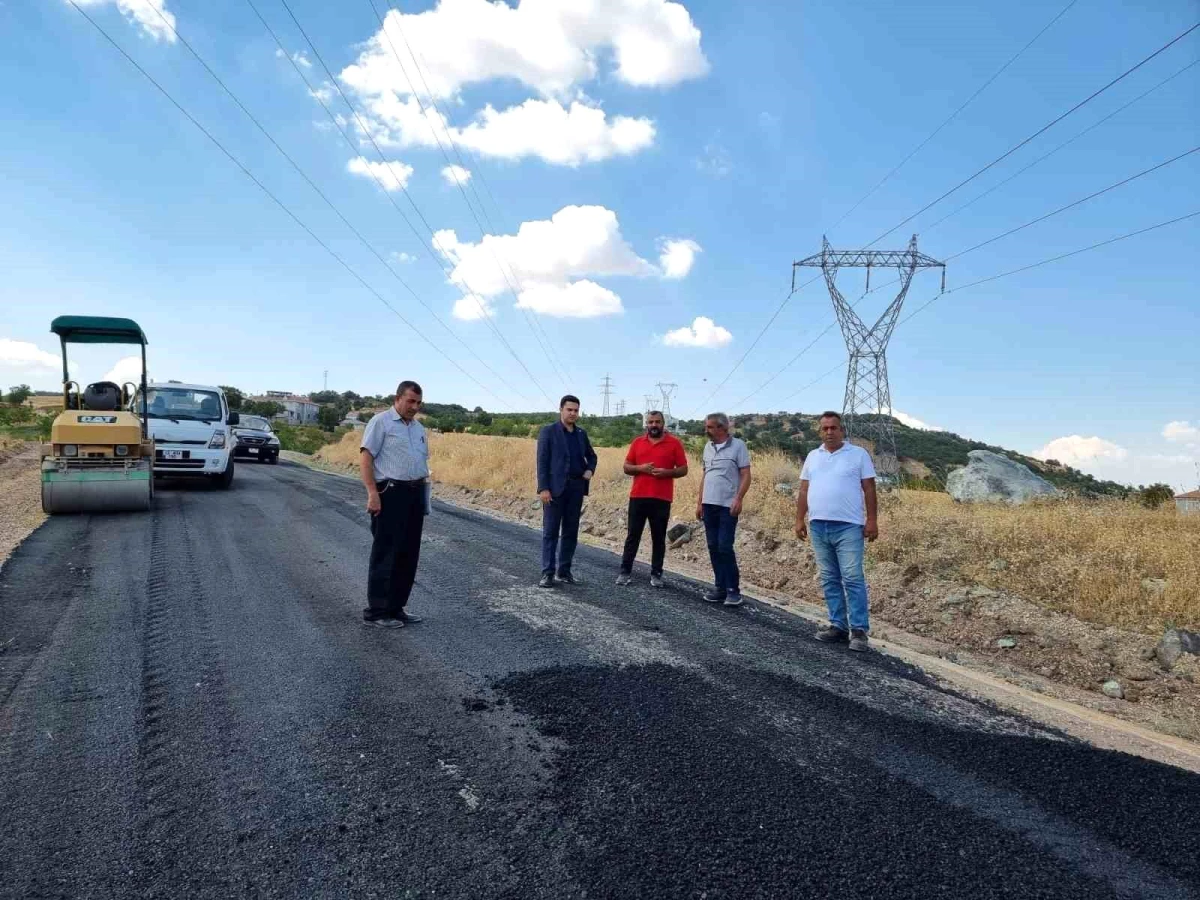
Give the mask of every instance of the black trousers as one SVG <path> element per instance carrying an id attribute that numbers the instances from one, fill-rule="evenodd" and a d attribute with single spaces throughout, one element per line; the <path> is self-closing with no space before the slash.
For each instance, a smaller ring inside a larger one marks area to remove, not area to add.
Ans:
<path id="1" fill-rule="evenodd" d="M 651 566 L 652 575 L 662 576 L 666 546 L 666 534 L 669 522 L 671 505 L 669 501 L 653 498 L 630 498 L 628 508 L 628 531 L 621 564 L 621 572 L 628 574 L 632 572 L 633 563 L 640 545 L 645 523 L 649 521 L 652 547 Z"/>
<path id="2" fill-rule="evenodd" d="M 418 564 L 425 509 L 424 483 L 420 482 L 393 482 L 379 483 L 381 511 L 371 517 L 371 531 L 373 536 L 368 575 L 368 607 L 362 611 L 365 619 L 393 617 L 406 606 L 413 586 Z"/>

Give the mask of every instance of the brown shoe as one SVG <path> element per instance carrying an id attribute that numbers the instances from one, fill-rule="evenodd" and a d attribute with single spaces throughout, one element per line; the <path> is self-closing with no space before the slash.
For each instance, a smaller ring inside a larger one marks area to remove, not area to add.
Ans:
<path id="1" fill-rule="evenodd" d="M 816 640 L 826 643 L 845 643 L 849 641 L 850 636 L 847 632 L 830 625 L 816 632 L 814 636 Z"/>
<path id="2" fill-rule="evenodd" d="M 869 640 L 866 630 L 853 629 L 851 633 L 848 648 L 850 651 L 861 652 L 865 652 L 869 650 Z"/>

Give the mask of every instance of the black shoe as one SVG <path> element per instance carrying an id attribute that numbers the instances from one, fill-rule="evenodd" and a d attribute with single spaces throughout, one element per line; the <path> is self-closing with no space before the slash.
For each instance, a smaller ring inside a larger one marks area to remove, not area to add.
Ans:
<path id="1" fill-rule="evenodd" d="M 814 636 L 816 640 L 827 643 L 848 643 L 850 636 L 848 633 L 831 625 L 824 628 L 816 632 Z"/>
<path id="2" fill-rule="evenodd" d="M 703 598 L 706 602 L 716 604 L 724 602 L 727 596 L 726 592 L 718 590 L 713 590 L 704 594 Z"/>
<path id="3" fill-rule="evenodd" d="M 423 617 L 408 613 L 403 608 L 396 614 L 395 618 L 404 624 L 415 624 L 423 621 Z"/>
<path id="4" fill-rule="evenodd" d="M 723 605 L 729 607 L 737 607 L 742 605 L 743 601 L 742 595 L 738 592 L 730 592 L 723 602 Z"/>
<path id="5" fill-rule="evenodd" d="M 571 585 L 578 585 L 583 583 L 569 572 L 566 573 L 561 573 L 557 576 L 557 580 L 560 582 Z"/>
<path id="6" fill-rule="evenodd" d="M 869 650 L 869 640 L 866 630 L 853 629 L 850 636 L 849 645 L 848 649 L 852 651 L 861 652 L 865 652 Z"/>
<path id="7" fill-rule="evenodd" d="M 404 627 L 404 622 L 397 618 L 384 617 L 369 619 L 363 618 L 363 625 L 369 627 L 391 629 L 400 628 Z"/>
<path id="8" fill-rule="evenodd" d="M 542 575 L 538 583 L 538 587 L 543 588 L 552 588 L 554 585 L 554 579 L 550 572 Z"/>

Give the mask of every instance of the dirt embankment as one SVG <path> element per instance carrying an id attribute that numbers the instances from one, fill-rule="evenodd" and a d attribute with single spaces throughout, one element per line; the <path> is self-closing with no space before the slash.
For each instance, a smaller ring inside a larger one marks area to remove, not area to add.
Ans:
<path id="1" fill-rule="evenodd" d="M 41 509 L 40 484 L 38 477 L 39 448 L 37 444 L 0 438 L 0 567 L 14 548 L 46 518 Z"/>

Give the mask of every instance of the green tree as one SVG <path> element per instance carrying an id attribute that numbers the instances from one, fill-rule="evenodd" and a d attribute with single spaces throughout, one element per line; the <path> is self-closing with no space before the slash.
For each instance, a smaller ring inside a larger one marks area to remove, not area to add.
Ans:
<path id="1" fill-rule="evenodd" d="M 14 405 L 19 405 L 24 403 L 33 393 L 29 385 L 25 384 L 10 387 L 6 398 L 7 402 Z"/>
<path id="2" fill-rule="evenodd" d="M 309 397 L 313 402 L 320 404 L 329 404 L 336 403 L 342 400 L 342 395 L 335 391 L 327 390 L 310 392 Z"/>
<path id="3" fill-rule="evenodd" d="M 248 414 L 263 416 L 267 418 L 271 418 L 283 412 L 283 406 L 277 402 L 271 401 L 244 401 L 242 411 Z"/>
<path id="4" fill-rule="evenodd" d="M 220 385 L 220 387 L 225 394 L 231 410 L 241 411 L 245 402 L 245 396 L 242 391 L 234 387 L 226 385 Z"/>
<path id="5" fill-rule="evenodd" d="M 325 405 L 320 408 L 318 414 L 318 424 L 326 430 L 331 430 L 335 429 L 343 417 L 337 407 L 332 405 Z"/>
<path id="6" fill-rule="evenodd" d="M 1149 508 L 1157 508 L 1174 497 L 1174 491 L 1169 485 L 1162 483 L 1154 483 L 1140 491 L 1140 499 L 1142 504 Z"/>

